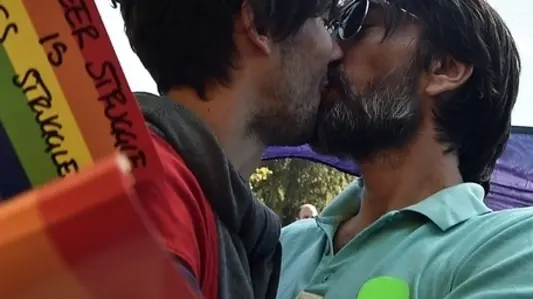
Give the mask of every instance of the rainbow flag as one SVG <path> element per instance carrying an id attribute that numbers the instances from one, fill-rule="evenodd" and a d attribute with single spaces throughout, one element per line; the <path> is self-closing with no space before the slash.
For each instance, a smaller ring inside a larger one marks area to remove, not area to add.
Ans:
<path id="1" fill-rule="evenodd" d="M 176 263 L 153 237 L 151 224 L 143 212 L 133 190 L 135 182 L 155 178 L 162 173 L 162 168 L 134 97 L 127 84 L 93 0 L 0 0 L 0 199 L 12 199 L 0 203 L 0 298 L 21 299 L 35 298 L 106 299 L 176 298 L 193 299 L 201 296 L 180 273 Z"/>
<path id="2" fill-rule="evenodd" d="M 127 156 L 132 164 L 134 177 L 138 181 L 151 177 L 160 172 L 161 166 L 153 147 L 141 113 L 129 88 L 93 0 L 0 0 L 0 150 L 0 198 L 8 198 L 27 190 L 87 168 L 118 150 Z"/>
<path id="3" fill-rule="evenodd" d="M 0 204 L 0 280 L 0 298 L 19 299 L 55 299 L 59 298 L 80 299 L 145 299 L 149 298 L 170 299 L 198 299 L 200 295 L 178 271 L 170 257 L 151 236 L 149 229 L 151 224 L 137 204 L 133 190 L 134 179 L 128 174 L 129 162 L 125 157 L 114 155 L 77 174 L 22 194 L 14 199 Z"/>

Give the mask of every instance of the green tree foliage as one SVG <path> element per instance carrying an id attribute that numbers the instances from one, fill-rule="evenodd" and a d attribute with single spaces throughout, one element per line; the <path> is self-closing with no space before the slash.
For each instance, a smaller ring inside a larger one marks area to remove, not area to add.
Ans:
<path id="1" fill-rule="evenodd" d="M 265 161 L 250 178 L 250 185 L 257 199 L 261 201 L 278 213 L 284 225 L 291 223 L 296 219 L 300 205 L 307 203 L 315 205 L 320 212 L 327 204 L 331 200 L 351 182 L 356 178 L 352 176 L 341 172 L 333 168 L 321 164 L 303 160 L 295 159 L 282 159 L 278 160 Z"/>

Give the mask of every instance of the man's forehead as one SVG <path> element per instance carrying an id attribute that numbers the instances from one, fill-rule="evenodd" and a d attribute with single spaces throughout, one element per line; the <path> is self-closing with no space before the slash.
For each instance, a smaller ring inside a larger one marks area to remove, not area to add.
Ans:
<path id="1" fill-rule="evenodd" d="M 368 0 L 369 4 L 370 4 L 369 11 L 369 12 L 374 11 L 379 11 L 383 12 L 385 10 L 391 10 L 401 11 L 408 14 L 412 14 L 411 13 L 408 8 L 412 7 L 411 4 L 412 1 L 408 0 Z"/>
<path id="2" fill-rule="evenodd" d="M 397 6 L 401 7 L 403 5 L 409 4 L 410 0 L 367 0 L 370 2 L 371 6 L 372 4 L 380 6 L 389 5 Z"/>
<path id="3" fill-rule="evenodd" d="M 370 6 L 366 18 L 366 20 L 372 23 L 379 23 L 384 22 L 387 28 L 388 33 L 394 33 L 395 29 L 411 24 L 419 24 L 420 18 L 405 8 L 409 4 L 409 0 L 369 0 Z"/>

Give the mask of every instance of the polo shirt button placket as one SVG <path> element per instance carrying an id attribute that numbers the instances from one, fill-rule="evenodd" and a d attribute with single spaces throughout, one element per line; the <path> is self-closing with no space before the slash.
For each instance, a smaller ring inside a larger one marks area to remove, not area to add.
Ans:
<path id="1" fill-rule="evenodd" d="M 326 274 L 322 280 L 322 283 L 327 283 L 325 282 L 329 281 L 332 276 L 332 274 L 327 274 L 327 276 Z"/>

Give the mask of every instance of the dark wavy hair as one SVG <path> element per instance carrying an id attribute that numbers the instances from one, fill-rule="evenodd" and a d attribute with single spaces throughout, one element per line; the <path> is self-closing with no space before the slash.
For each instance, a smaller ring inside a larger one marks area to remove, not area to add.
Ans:
<path id="1" fill-rule="evenodd" d="M 157 84 L 161 93 L 166 93 L 173 87 L 191 87 L 204 99 L 209 87 L 219 84 L 227 85 L 231 83 L 231 73 L 238 55 L 233 37 L 234 31 L 234 21 L 245 4 L 250 6 L 254 13 L 254 22 L 258 32 L 269 36 L 276 41 L 281 41 L 295 34 L 309 18 L 328 15 L 332 17 L 337 7 L 337 0 L 169 0 L 111 0 L 114 7 L 120 6 L 121 13 L 125 23 L 125 30 L 132 47 Z"/>
<path id="2" fill-rule="evenodd" d="M 437 129 L 437 139 L 448 146 L 446 152 L 457 154 L 459 161 L 459 169 L 464 181 L 482 184 L 487 194 L 490 189 L 490 178 L 495 167 L 496 161 L 502 153 L 510 134 L 512 109 L 517 99 L 521 66 L 519 54 L 514 40 L 507 26 L 498 13 L 484 0 L 391 0 L 387 1 L 373 0 L 376 4 L 384 4 L 386 17 L 387 31 L 391 32 L 407 20 L 400 8 L 404 9 L 420 19 L 423 27 L 418 60 L 422 62 L 425 69 L 429 68 L 431 61 L 451 57 L 463 63 L 473 65 L 473 73 L 466 83 L 453 93 L 439 98 L 434 113 Z"/>

